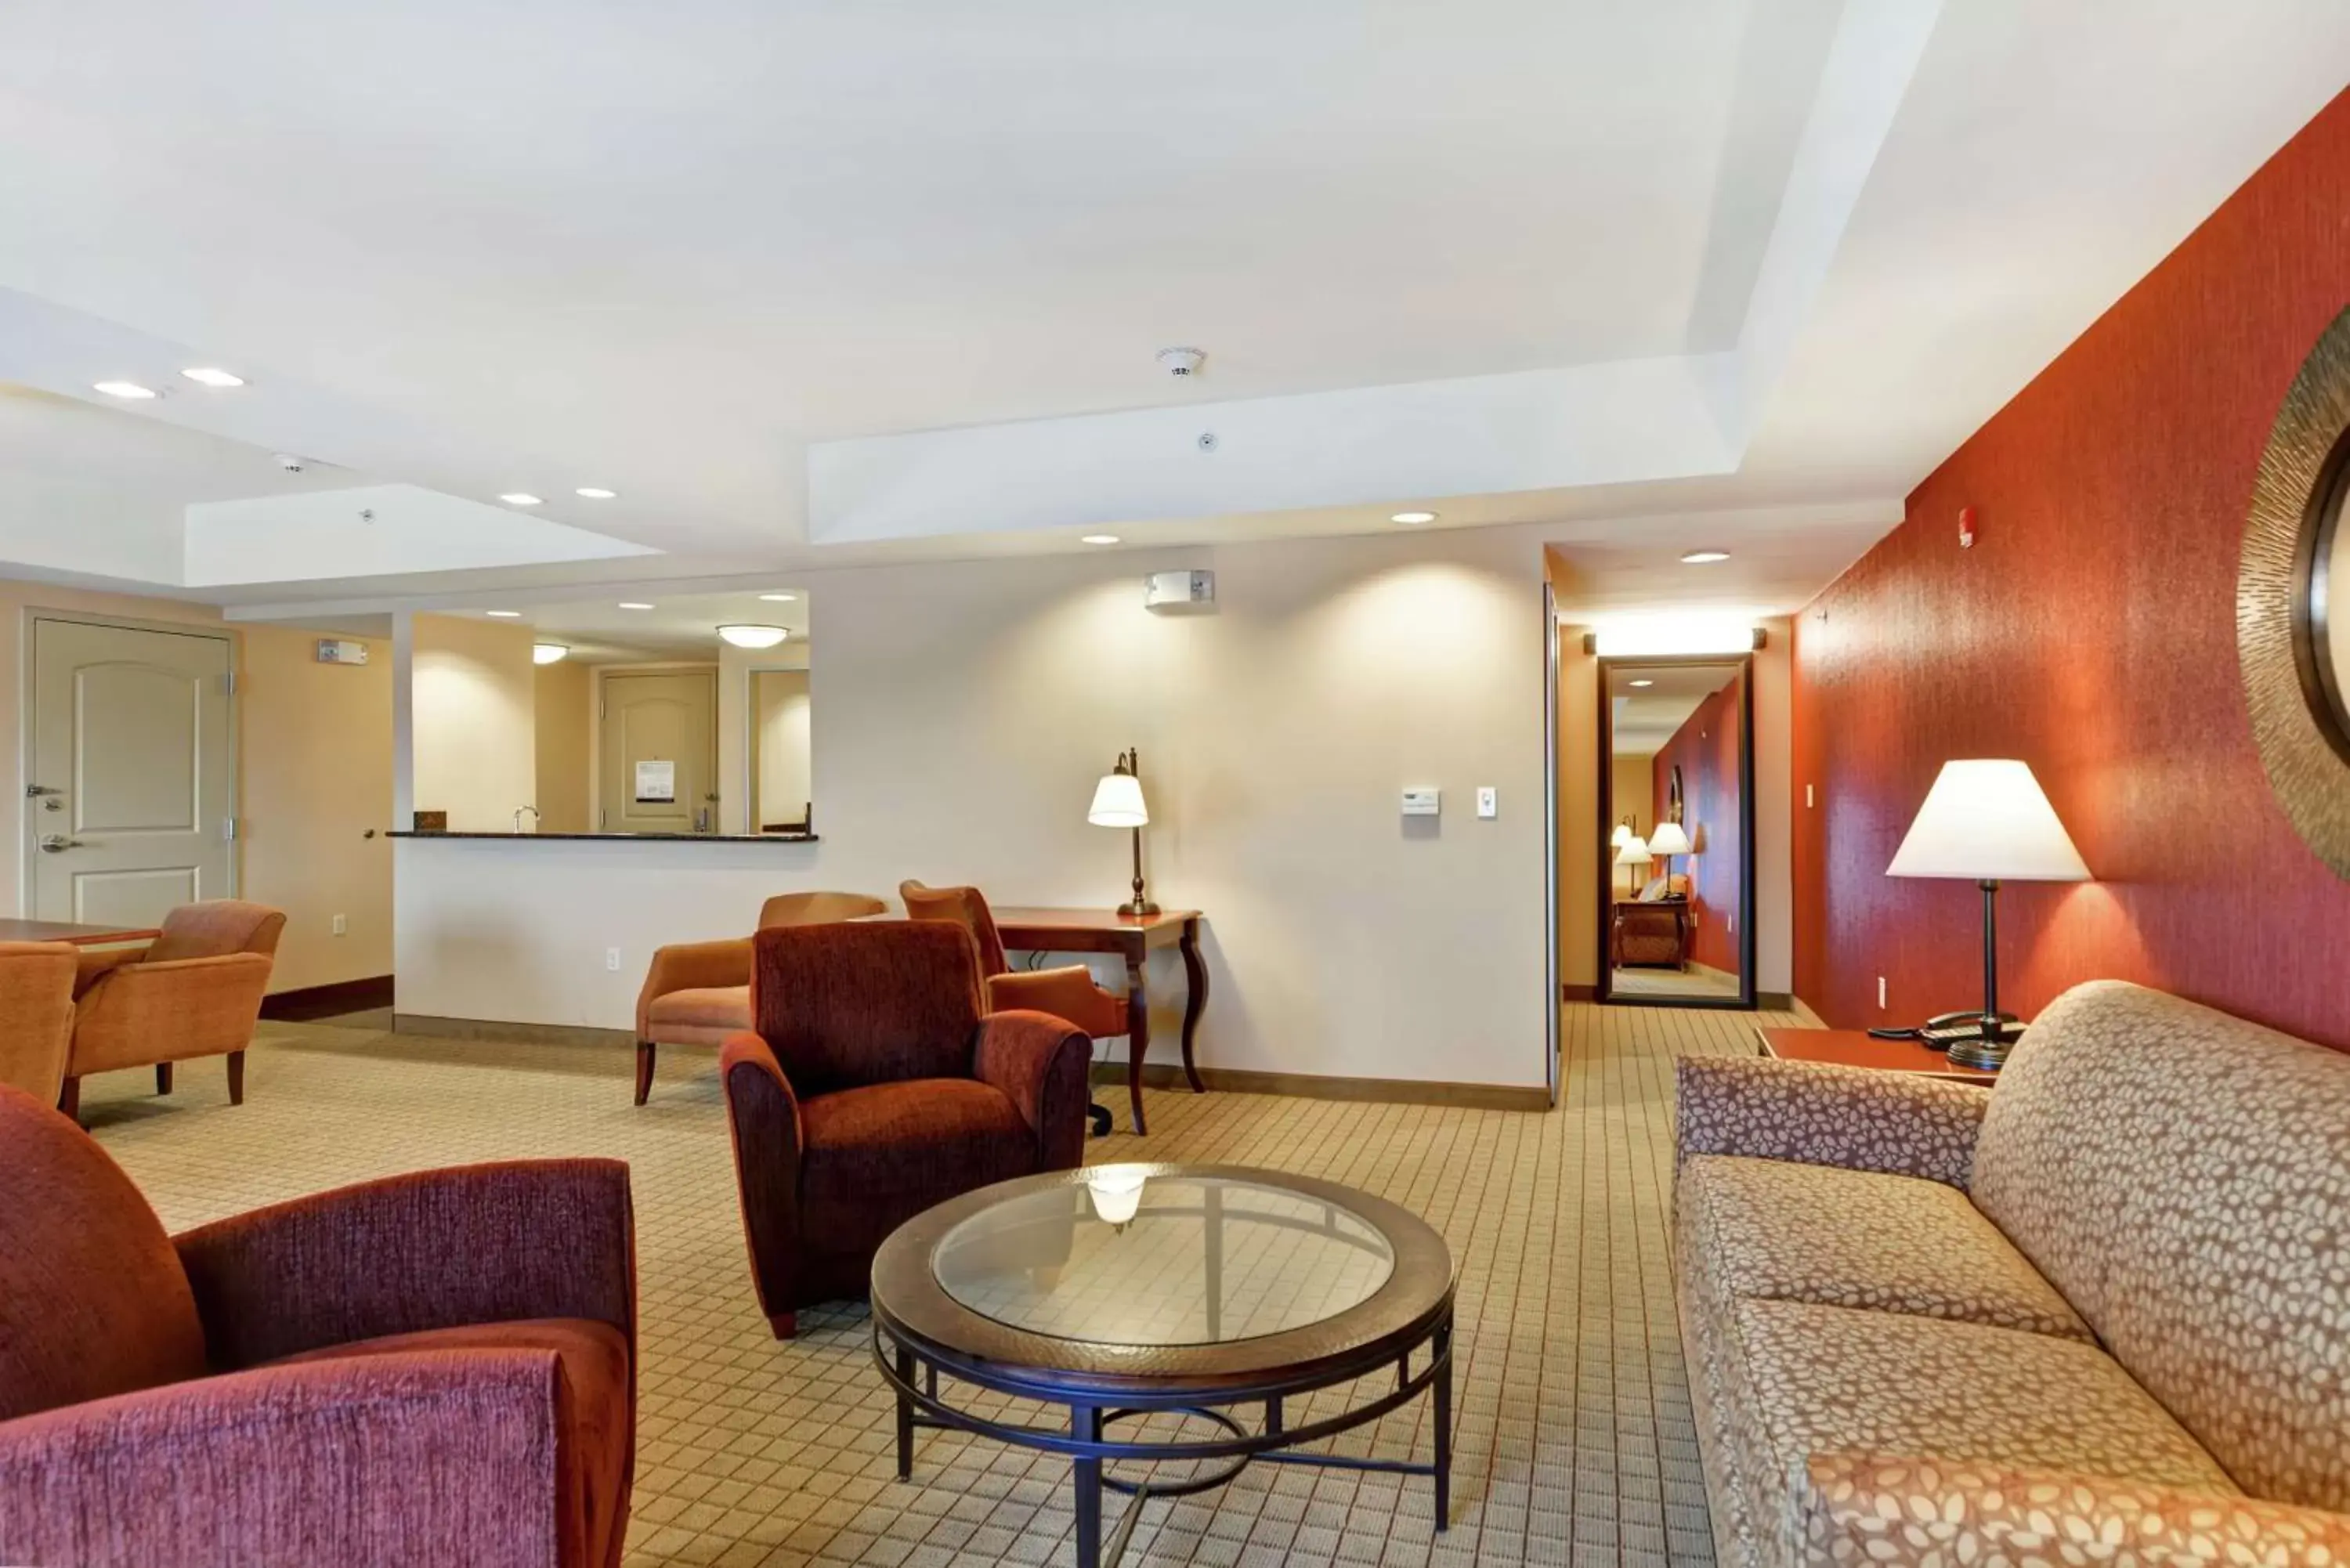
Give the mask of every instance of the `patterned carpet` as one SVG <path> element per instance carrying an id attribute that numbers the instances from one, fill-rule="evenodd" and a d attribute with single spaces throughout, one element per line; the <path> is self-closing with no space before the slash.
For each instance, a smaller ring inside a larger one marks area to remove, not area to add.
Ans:
<path id="1" fill-rule="evenodd" d="M 1066 1463 L 955 1434 L 925 1434 L 911 1485 L 893 1480 L 891 1406 L 871 1366 L 861 1305 L 803 1314 L 800 1339 L 775 1343 L 753 1303 L 712 1054 L 668 1051 L 650 1105 L 634 1108 L 625 1052 L 387 1035 L 377 1027 L 268 1024 L 249 1059 L 247 1104 L 228 1108 L 219 1064 L 183 1064 L 174 1096 L 156 1099 L 145 1071 L 103 1075 L 84 1085 L 85 1116 L 175 1229 L 347 1180 L 443 1163 L 581 1153 L 629 1160 L 639 1217 L 643 1355 L 639 1470 L 628 1563 L 948 1565 L 1073 1562 Z M 1155 1564 L 1700 1564 L 1712 1560 L 1672 1300 L 1666 1223 L 1670 1160 L 1670 1059 L 1677 1054 L 1747 1054 L 1754 1023 L 1794 1024 L 1787 1016 L 1570 1006 L 1565 1101 L 1551 1115 L 1154 1092 L 1147 1141 L 1123 1132 L 1091 1145 L 1093 1159 L 1192 1159 L 1282 1167 L 1355 1185 L 1413 1208 L 1446 1234 L 1461 1267 L 1453 1527 L 1438 1536 L 1425 1480 L 1259 1465 L 1219 1492 L 1149 1504 L 1127 1560 Z M 1424 1400 L 1338 1441 L 1361 1452 L 1426 1455 Z"/>

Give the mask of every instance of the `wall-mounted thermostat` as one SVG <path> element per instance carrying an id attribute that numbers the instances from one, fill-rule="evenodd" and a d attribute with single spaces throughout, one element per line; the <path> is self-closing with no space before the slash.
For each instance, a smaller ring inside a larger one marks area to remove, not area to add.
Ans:
<path id="1" fill-rule="evenodd" d="M 1211 570 L 1159 572 L 1146 576 L 1145 607 L 1159 613 L 1195 613 L 1212 612 L 1215 604 L 1214 574 Z"/>
<path id="2" fill-rule="evenodd" d="M 1434 788 L 1408 788 L 1402 791 L 1402 814 L 1407 816 L 1433 816 L 1440 814 L 1440 790 Z"/>
<path id="3" fill-rule="evenodd" d="M 321 639 L 317 643 L 316 660 L 323 664 L 363 665 L 369 662 L 369 649 L 365 642 L 354 639 Z"/>

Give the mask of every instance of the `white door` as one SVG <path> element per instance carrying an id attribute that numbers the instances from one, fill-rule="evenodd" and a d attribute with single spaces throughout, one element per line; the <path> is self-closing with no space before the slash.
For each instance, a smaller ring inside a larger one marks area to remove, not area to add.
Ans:
<path id="1" fill-rule="evenodd" d="M 25 861 L 32 869 L 33 919 L 151 927 L 178 904 L 233 895 L 234 732 L 230 703 L 230 642 L 216 635 L 154 631 L 36 618 Z"/>

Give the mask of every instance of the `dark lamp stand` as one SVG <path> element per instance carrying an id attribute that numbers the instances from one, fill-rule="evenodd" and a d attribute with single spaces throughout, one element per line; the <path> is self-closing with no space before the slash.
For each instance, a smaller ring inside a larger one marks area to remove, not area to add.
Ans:
<path id="1" fill-rule="evenodd" d="M 1998 1004 L 1996 944 L 1996 897 L 2001 884 L 1994 879 L 1979 882 L 1982 898 L 1983 961 L 1983 1004 L 1981 1010 L 1938 1014 L 1920 1027 L 1869 1029 L 1871 1036 L 1891 1039 L 1917 1039 L 1928 1044 L 1946 1046 L 1945 1056 L 1953 1065 L 1991 1071 L 2001 1069 L 2024 1026 L 2012 1015 L 2000 1011 Z"/>

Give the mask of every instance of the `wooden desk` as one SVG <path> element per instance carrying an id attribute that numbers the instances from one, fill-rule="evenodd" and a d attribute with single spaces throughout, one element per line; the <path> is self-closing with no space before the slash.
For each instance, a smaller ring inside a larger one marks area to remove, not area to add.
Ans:
<path id="1" fill-rule="evenodd" d="M 1180 949 L 1187 976 L 1187 998 L 1180 1041 L 1184 1074 L 1194 1093 L 1206 1092 L 1194 1063 L 1195 1032 L 1208 995 L 1207 972 L 1198 947 L 1200 911 L 1170 909 L 1151 917 L 1124 917 L 1112 910 L 1035 908 L 1001 908 L 993 911 L 1003 945 L 1009 950 L 1116 954 L 1123 959 L 1127 976 L 1129 1050 L 1128 1082 L 1133 1127 L 1138 1136 L 1146 1132 L 1140 1074 L 1149 1043 L 1149 1010 L 1144 965 L 1149 950 L 1173 945 Z"/>
<path id="2" fill-rule="evenodd" d="M 0 942 L 61 942 L 79 946 L 96 946 L 152 940 L 161 936 L 159 929 L 133 929 L 104 924 L 87 924 L 0 918 Z"/>
<path id="3" fill-rule="evenodd" d="M 1862 1031 L 1757 1027 L 1762 1054 L 1778 1059 L 1818 1063 L 1917 1074 L 1987 1085 L 1996 1083 L 1997 1072 L 1953 1065 L 1940 1049 L 1912 1041 L 1877 1039 Z"/>

